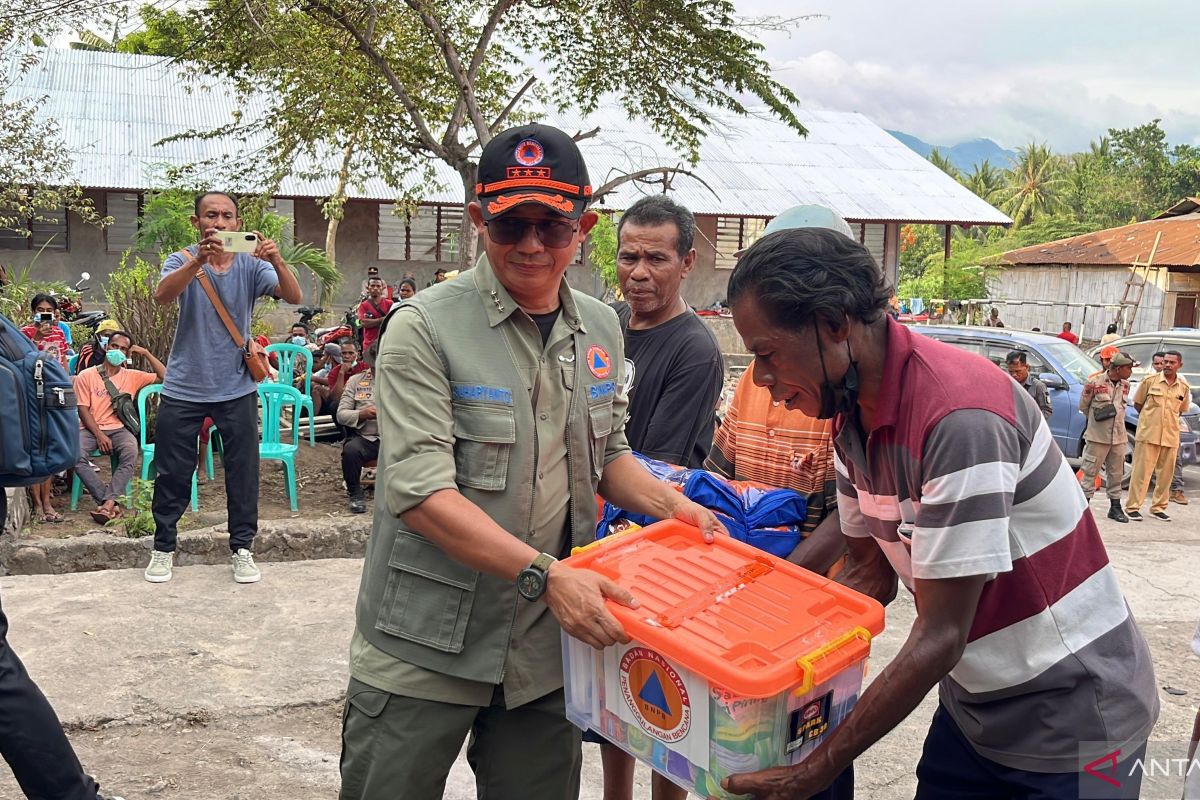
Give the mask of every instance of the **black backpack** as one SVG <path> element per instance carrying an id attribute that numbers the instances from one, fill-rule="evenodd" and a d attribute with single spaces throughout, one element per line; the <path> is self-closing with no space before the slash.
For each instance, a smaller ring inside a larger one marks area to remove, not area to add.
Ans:
<path id="1" fill-rule="evenodd" d="M 59 361 L 39 351 L 12 321 L 0 314 L 0 455 L 0 486 L 29 486 L 73 467 L 79 457 L 79 424 L 75 391 L 71 379 Z"/>

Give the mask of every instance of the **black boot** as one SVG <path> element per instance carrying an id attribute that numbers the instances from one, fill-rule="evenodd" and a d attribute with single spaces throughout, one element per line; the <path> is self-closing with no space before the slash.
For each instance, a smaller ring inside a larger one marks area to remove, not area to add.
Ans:
<path id="1" fill-rule="evenodd" d="M 366 509 L 366 505 L 364 495 L 361 488 L 357 488 L 349 493 L 349 510 L 354 514 L 365 513 Z"/>
<path id="2" fill-rule="evenodd" d="M 1107 516 L 1111 519 L 1121 523 L 1128 523 L 1129 519 L 1124 512 L 1120 500 L 1113 498 L 1110 502 L 1110 509 Z"/>

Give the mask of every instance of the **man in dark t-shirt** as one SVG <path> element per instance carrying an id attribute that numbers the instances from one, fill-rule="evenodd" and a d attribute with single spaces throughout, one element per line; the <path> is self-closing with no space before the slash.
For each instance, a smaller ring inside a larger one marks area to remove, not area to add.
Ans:
<path id="1" fill-rule="evenodd" d="M 682 298 L 681 288 L 695 261 L 693 217 L 689 211 L 661 194 L 640 199 L 622 216 L 618 230 L 618 277 L 625 302 L 616 308 L 624 331 L 630 404 L 626 433 L 632 448 L 643 455 L 686 467 L 701 468 L 711 445 L 724 372 L 722 355 L 714 335 Z"/>
<path id="2" fill-rule="evenodd" d="M 701 468 L 712 444 L 716 408 L 723 382 L 723 359 L 715 337 L 682 298 L 681 286 L 694 265 L 696 254 L 693 244 L 695 225 L 692 213 L 661 194 L 640 199 L 623 214 L 618 227 L 617 273 L 625 302 L 615 306 L 624 334 L 629 415 L 624 428 L 631 448 L 643 455 L 685 467 Z M 602 753 L 605 775 L 605 800 L 622 800 L 632 796 L 633 758 L 612 745 L 604 744 Z M 653 800 L 682 800 L 687 793 L 655 772 L 652 784 Z M 584 736 L 587 741 L 604 741 L 590 731 Z"/>

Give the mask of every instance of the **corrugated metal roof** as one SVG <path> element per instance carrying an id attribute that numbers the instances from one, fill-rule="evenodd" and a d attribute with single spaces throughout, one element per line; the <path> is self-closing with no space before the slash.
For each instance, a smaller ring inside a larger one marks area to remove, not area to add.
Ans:
<path id="1" fill-rule="evenodd" d="M 769 217 L 799 203 L 821 203 L 853 222 L 881 221 L 1006 225 L 1012 221 L 863 116 L 855 113 L 801 110 L 798 115 L 810 133 L 805 139 L 761 110 L 748 117 L 719 115 L 717 129 L 704 140 L 698 165 L 691 168 L 661 136 L 614 104 L 602 107 L 585 119 L 575 112 L 546 114 L 547 121 L 571 132 L 601 128 L 597 135 L 579 142 L 596 187 L 620 175 L 651 167 L 682 165 L 697 176 L 677 175 L 671 183 L 676 198 L 696 213 Z M 163 58 L 48 48 L 38 66 L 22 76 L 10 62 L 10 96 L 47 97 L 42 115 L 58 119 L 69 147 L 77 154 L 76 179 L 85 186 L 125 189 L 153 188 L 164 165 L 180 166 L 217 159 L 232 151 L 251 153 L 267 144 L 263 136 L 158 143 L 164 138 L 190 130 L 206 131 L 233 125 L 235 110 L 254 120 L 267 112 L 264 97 L 239 105 L 225 84 L 213 78 L 201 84 L 186 77 L 184 68 Z M 432 162 L 439 185 L 419 192 L 427 202 L 462 202 L 458 173 L 441 161 Z M 350 189 L 350 197 L 388 201 L 418 185 L 419 175 L 412 186 L 393 187 L 373 177 Z M 318 198 L 332 192 L 334 180 L 285 179 L 280 195 Z M 606 206 L 620 210 L 659 186 L 626 184 L 603 199 Z M 299 174 L 313 168 L 310 160 L 300 160 L 295 171 Z"/>
<path id="2" fill-rule="evenodd" d="M 1156 219 L 1161 219 L 1193 213 L 1200 210 L 1200 197 L 1186 197 L 1175 205 L 1153 218 Z"/>
<path id="3" fill-rule="evenodd" d="M 1135 261 L 1144 262 L 1149 258 L 1158 236 L 1158 246 L 1153 258 L 1153 265 L 1165 267 L 1190 267 L 1200 265 L 1200 212 L 1166 218 L 1150 220 L 1138 223 L 1099 231 L 1006 252 L 997 258 L 1000 262 L 1017 266 L 1059 264 L 1128 267 Z"/>

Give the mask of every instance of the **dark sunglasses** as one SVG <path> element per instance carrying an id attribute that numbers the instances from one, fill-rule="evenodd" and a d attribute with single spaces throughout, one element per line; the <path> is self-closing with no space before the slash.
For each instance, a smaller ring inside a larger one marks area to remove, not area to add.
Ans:
<path id="1" fill-rule="evenodd" d="M 531 220 L 501 216 L 486 223 L 491 241 L 499 245 L 513 245 L 519 243 L 525 235 L 528 228 L 532 226 L 535 230 L 537 237 L 544 247 L 559 248 L 567 246 L 571 243 L 577 229 L 576 225 L 568 221 L 551 219 Z"/>

